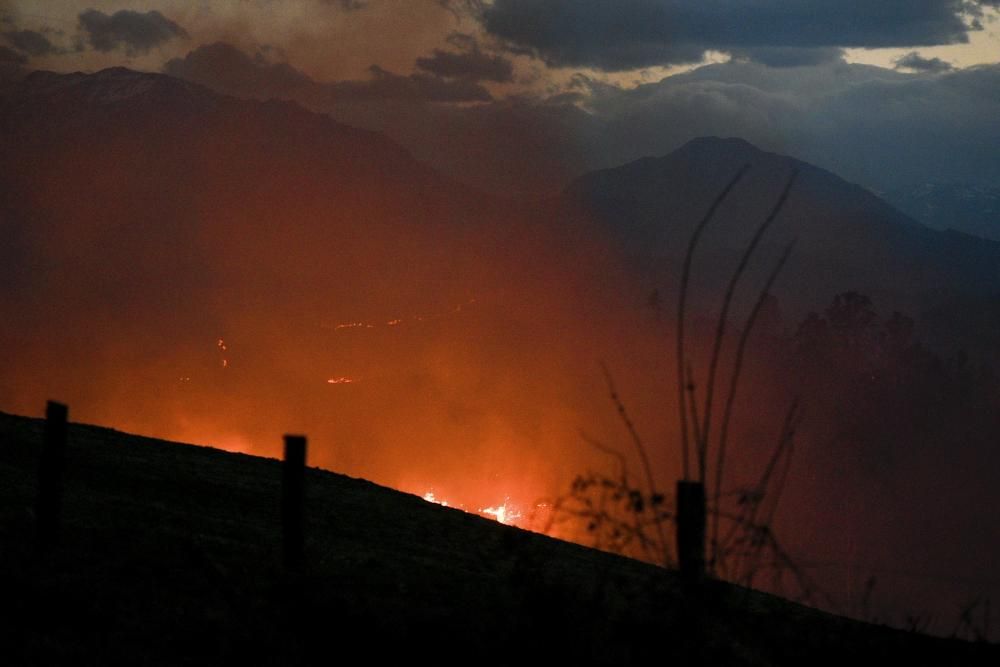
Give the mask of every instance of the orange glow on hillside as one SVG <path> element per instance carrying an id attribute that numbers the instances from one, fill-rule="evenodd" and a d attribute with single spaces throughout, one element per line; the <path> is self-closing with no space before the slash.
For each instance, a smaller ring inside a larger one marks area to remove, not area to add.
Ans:
<path id="1" fill-rule="evenodd" d="M 510 525 L 517 525 L 517 522 L 522 518 L 522 514 L 515 506 L 511 504 L 509 499 L 505 499 L 503 503 L 495 507 L 484 508 L 479 510 L 480 513 L 495 517 L 498 522 Z"/>
<path id="2" fill-rule="evenodd" d="M 509 498 L 505 498 L 504 502 L 494 507 L 478 508 L 474 513 L 490 517 L 503 524 L 522 527 L 520 522 L 525 518 L 520 510 L 511 502 Z M 428 491 L 421 496 L 425 501 L 447 507 L 451 507 L 467 511 L 464 504 L 453 504 L 446 500 L 438 498 L 433 491 Z"/>
<path id="3" fill-rule="evenodd" d="M 6 363 L 0 366 L 0 410 L 36 415 L 49 398 L 69 403 L 73 420 L 158 437 L 278 458 L 284 433 L 306 433 L 311 465 L 419 494 L 432 487 L 436 497 L 506 523 L 529 526 L 537 499 L 557 496 L 583 470 L 615 465 L 582 441 L 581 430 L 626 449 L 615 409 L 608 399 L 600 364 L 611 368 L 645 437 L 658 444 L 669 441 L 673 416 L 661 408 L 671 388 L 664 330 L 642 308 L 647 286 L 585 215 L 566 223 L 540 222 L 536 212 L 465 190 L 410 162 L 404 154 L 340 131 L 324 145 L 315 145 L 311 123 L 322 125 L 329 119 L 296 116 L 276 130 L 285 110 L 263 104 L 262 111 L 210 117 L 178 128 L 147 112 L 104 126 L 100 140 L 34 146 L 11 178 L 18 197 L 6 200 L 13 216 L 31 220 L 17 240 L 31 297 L 9 296 L 3 312 L 17 313 L 0 330 Z M 678 467 L 677 454 L 660 445 L 650 453 L 666 481 Z"/>

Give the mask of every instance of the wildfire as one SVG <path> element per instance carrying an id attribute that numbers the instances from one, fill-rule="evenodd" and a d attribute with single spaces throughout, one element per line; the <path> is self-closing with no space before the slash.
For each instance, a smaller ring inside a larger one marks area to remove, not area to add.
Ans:
<path id="1" fill-rule="evenodd" d="M 449 507 L 449 503 L 446 501 L 437 499 L 434 493 L 430 491 L 424 494 L 423 499 L 428 502 L 441 505 L 445 507 Z"/>
<path id="2" fill-rule="evenodd" d="M 223 338 L 219 337 L 216 344 L 221 358 L 221 364 L 223 368 L 229 368 L 229 362 L 227 352 L 227 346 Z"/>
<path id="3" fill-rule="evenodd" d="M 358 380 L 351 378 L 342 376 L 340 377 L 331 378 L 327 380 L 327 384 L 333 384 L 331 385 L 342 384 L 351 384 L 356 382 Z"/>
<path id="4" fill-rule="evenodd" d="M 352 321 L 340 323 L 333 325 L 325 324 L 320 326 L 328 329 L 332 328 L 335 332 L 343 330 L 354 329 L 373 329 L 383 327 L 396 327 L 405 324 L 410 321 L 415 322 L 426 322 L 444 318 L 463 311 L 467 308 L 476 304 L 477 300 L 473 298 L 465 302 L 460 304 L 449 310 L 429 315 L 414 315 L 408 318 L 395 318 L 384 321 L 377 322 L 365 321 Z"/>
<path id="5" fill-rule="evenodd" d="M 516 522 L 522 518 L 522 513 L 510 502 L 509 498 L 505 498 L 503 503 L 495 507 L 479 508 L 473 513 L 489 516 L 506 525 L 516 525 Z M 447 507 L 454 507 L 465 511 L 464 505 L 452 505 L 447 500 L 439 499 L 433 491 L 428 491 L 422 497 L 425 501 Z"/>
<path id="6" fill-rule="evenodd" d="M 480 513 L 492 516 L 501 523 L 508 525 L 514 524 L 518 519 L 522 518 L 521 512 L 511 505 L 509 499 L 505 499 L 504 503 L 496 507 L 492 507 L 478 510 Z"/>

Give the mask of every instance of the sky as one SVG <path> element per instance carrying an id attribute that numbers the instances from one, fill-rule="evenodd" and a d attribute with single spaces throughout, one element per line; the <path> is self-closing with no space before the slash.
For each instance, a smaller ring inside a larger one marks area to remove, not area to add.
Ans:
<path id="1" fill-rule="evenodd" d="M 504 193 L 547 193 L 587 171 L 665 153 L 700 135 L 741 136 L 766 149 L 786 153 L 830 169 L 879 193 L 936 181 L 1000 185 L 1000 133 L 994 120 L 1000 113 L 1000 4 L 997 0 L 772 0 L 740 1 L 621 0 L 614 2 L 566 0 L 229 0 L 122 2 L 94 0 L 1 0 L 0 58 L 29 69 L 92 71 L 113 66 L 173 74 L 240 97 L 287 98 L 351 124 L 383 132 L 438 169 L 481 188 Z"/>

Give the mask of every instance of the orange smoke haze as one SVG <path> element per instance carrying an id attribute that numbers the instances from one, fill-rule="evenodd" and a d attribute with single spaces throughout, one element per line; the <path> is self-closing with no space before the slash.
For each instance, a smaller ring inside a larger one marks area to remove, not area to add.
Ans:
<path id="1" fill-rule="evenodd" d="M 0 410 L 38 416 L 48 398 L 68 402 L 73 421 L 101 424 L 132 432 L 277 458 L 285 432 L 309 436 L 309 464 L 360 477 L 532 529 L 544 528 L 555 501 L 581 473 L 617 474 L 617 460 L 587 443 L 598 440 L 627 456 L 633 484 L 642 484 L 642 469 L 606 387 L 602 361 L 648 448 L 657 487 L 669 497 L 680 473 L 671 317 L 676 266 L 653 266 L 626 255 L 607 227 L 568 210 L 569 201 L 517 203 L 474 192 L 442 177 L 378 135 L 349 128 L 286 103 L 235 101 L 162 77 L 112 73 L 97 89 L 110 99 L 89 99 L 90 89 L 47 80 L 46 106 L 6 109 L 4 119 L 19 130 L 0 137 L 0 310 L 6 317 L 0 332 Z M 819 419 L 804 426 L 775 529 L 791 553 L 834 563 L 913 560 L 913 570 L 931 570 L 932 556 L 989 571 L 988 549 L 956 555 L 960 536 L 927 550 L 898 548 L 925 540 L 924 526 L 886 529 L 894 509 L 915 514 L 914 501 L 860 476 L 852 454 L 835 441 L 837 421 Z M 749 353 L 731 432 L 725 490 L 745 487 L 763 472 L 791 396 L 781 368 L 770 368 L 762 346 Z M 695 315 L 718 307 L 718 284 L 732 269 L 724 252 L 698 257 L 689 332 L 698 373 L 715 324 Z M 957 599 L 963 591 L 941 583 L 940 592 L 902 586 L 897 609 L 914 609 L 921 599 Z M 850 595 L 863 569 L 851 565 L 821 581 Z M 897 487 L 924 488 L 939 466 L 913 464 Z M 682 240 L 701 214 L 700 210 L 662 213 Z M 594 543 L 583 522 L 558 524 L 559 536 Z M 937 511 L 937 525 L 957 526 L 953 516 L 927 498 L 920 510 Z M 975 506 L 980 488 L 967 484 L 968 506 Z"/>
<path id="2" fill-rule="evenodd" d="M 574 474 L 613 463 L 583 442 L 581 431 L 614 445 L 627 445 L 599 366 L 608 363 L 648 440 L 664 487 L 676 476 L 679 464 L 666 445 L 673 421 L 667 338 L 643 300 L 646 293 L 599 232 L 582 217 L 570 227 L 540 224 L 540 211 L 484 198 L 446 182 L 373 136 L 336 127 L 305 132 L 304 124 L 325 122 L 284 105 L 262 104 L 245 117 L 209 113 L 199 126 L 159 124 L 155 117 L 115 119 L 82 135 L 29 145 L 30 153 L 4 199 L 32 222 L 12 235 L 22 259 L 3 307 L 18 317 L 3 328 L 3 347 L 9 353 L 0 373 L 0 409 L 37 415 L 48 398 L 68 402 L 73 419 L 153 436 L 278 457 L 282 433 L 299 431 L 310 436 L 309 463 L 420 494 L 430 490 L 473 508 L 527 507 L 563 491 Z M 328 145 L 312 145 L 312 136 L 332 136 Z"/>

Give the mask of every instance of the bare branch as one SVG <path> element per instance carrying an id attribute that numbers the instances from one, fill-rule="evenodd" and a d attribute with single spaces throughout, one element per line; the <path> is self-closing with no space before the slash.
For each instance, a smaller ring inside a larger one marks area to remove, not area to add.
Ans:
<path id="1" fill-rule="evenodd" d="M 617 391 L 611 374 L 606 365 L 602 364 L 610 396 L 617 408 L 620 417 L 630 435 L 643 467 L 646 478 L 648 495 L 651 499 L 656 493 L 656 489 L 652 469 L 644 444 L 635 427 Z M 664 553 L 664 563 L 666 558 L 666 539 L 662 524 L 657 522 L 657 531 Z"/>
<path id="2" fill-rule="evenodd" d="M 749 169 L 750 164 L 744 164 L 711 204 L 705 215 L 697 225 L 689 241 L 683 265 L 678 306 L 676 341 L 678 397 L 681 433 L 683 476 L 685 480 L 690 478 L 690 460 L 685 385 L 684 366 L 686 362 L 684 348 L 686 300 L 693 256 L 703 231 L 714 216 L 718 208 Z"/>
<path id="3" fill-rule="evenodd" d="M 796 242 L 792 241 L 786 247 L 763 286 L 742 330 L 738 345 L 720 429 L 720 439 L 715 470 L 714 490 L 714 504 L 717 508 L 720 502 L 729 426 L 735 402 L 735 398 L 741 375 L 746 347 L 760 312 L 773 285 L 788 260 Z M 719 518 L 716 514 L 713 518 L 712 541 L 714 551 L 718 544 Z M 713 564 L 717 558 L 713 552 Z"/>
<path id="4" fill-rule="evenodd" d="M 698 443 L 699 467 L 700 480 L 704 482 L 715 382 L 727 318 L 735 291 L 750 260 L 763 236 L 786 204 L 791 189 L 798 175 L 798 170 L 794 169 L 791 173 L 782 193 L 767 217 L 758 228 L 744 252 L 740 262 L 732 276 L 723 299 L 722 307 L 719 315 L 710 363 L 706 387 L 705 406 L 701 431 L 701 438 Z"/>

